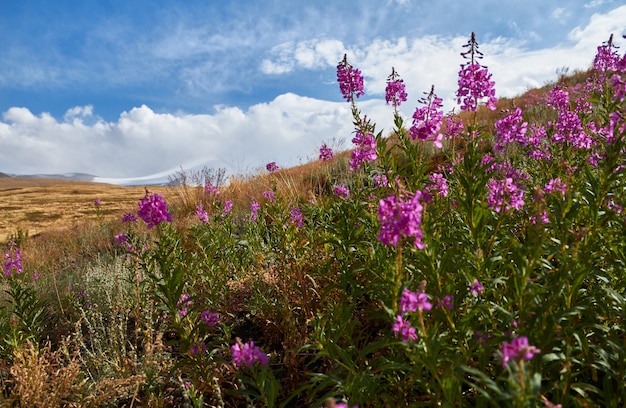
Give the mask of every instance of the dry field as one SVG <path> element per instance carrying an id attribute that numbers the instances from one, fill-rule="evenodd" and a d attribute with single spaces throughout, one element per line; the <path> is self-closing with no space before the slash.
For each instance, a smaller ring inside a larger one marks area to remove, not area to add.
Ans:
<path id="1" fill-rule="evenodd" d="M 88 219 L 97 220 L 97 215 L 93 200 L 97 197 L 101 200 L 100 210 L 104 219 L 119 217 L 124 213 L 137 210 L 137 203 L 145 194 L 145 187 L 123 187 L 109 184 L 42 178 L 37 179 L 23 178 L 0 177 L 0 243 L 6 242 L 10 236 L 20 230 L 24 233 L 28 232 L 29 236 L 34 236 L 45 231 L 65 229 Z M 166 199 L 171 190 L 166 187 L 149 187 L 150 191 L 165 195 Z"/>

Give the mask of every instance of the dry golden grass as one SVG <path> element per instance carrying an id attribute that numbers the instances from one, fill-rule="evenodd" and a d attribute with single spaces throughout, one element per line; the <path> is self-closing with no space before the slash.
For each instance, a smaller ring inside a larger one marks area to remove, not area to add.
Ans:
<path id="1" fill-rule="evenodd" d="M 6 178 L 0 178 L 0 243 L 7 241 L 9 237 L 19 230 L 31 236 L 35 236 L 52 230 L 63 230 L 88 220 L 97 220 L 98 216 L 94 204 L 94 200 L 97 196 L 101 202 L 100 209 L 103 220 L 109 220 L 121 216 L 124 212 L 137 211 L 137 203 L 145 194 L 145 187 L 124 187 L 108 184 L 54 179 Z M 170 190 L 166 187 L 149 187 L 150 191 L 167 196 Z"/>

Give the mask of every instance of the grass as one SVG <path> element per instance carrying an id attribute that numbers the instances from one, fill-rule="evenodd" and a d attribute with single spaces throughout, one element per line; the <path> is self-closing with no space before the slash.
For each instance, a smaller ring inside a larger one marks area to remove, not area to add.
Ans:
<path id="1" fill-rule="evenodd" d="M 30 211 L 38 229 L 21 223 L 15 237 L 21 253 L 25 273 L 6 276 L 0 313 L 1 403 L 7 406 L 216 406 L 223 407 L 360 406 L 533 407 L 537 406 L 614 407 L 626 405 L 626 348 L 623 318 L 626 295 L 623 260 L 626 253 L 625 127 L 607 127 L 610 123 L 624 124 L 624 104 L 605 81 L 600 93 L 587 94 L 576 84 L 595 78 L 593 71 L 560 78 L 558 84 L 498 103 L 498 109 L 521 107 L 529 128 L 546 130 L 541 146 L 553 160 L 530 159 L 534 141 L 510 142 L 498 153 L 494 144 L 502 140 L 501 121 L 509 112 L 482 108 L 476 113 L 463 113 L 464 132 L 436 152 L 431 141 L 412 141 L 398 116 L 395 130 L 377 136 L 378 158 L 356 171 L 349 170 L 350 151 L 337 152 L 333 161 L 311 163 L 275 172 L 233 179 L 216 194 L 207 194 L 201 186 L 206 180 L 219 185 L 219 171 L 178 176 L 176 187 L 163 190 L 173 222 L 159 218 L 150 230 L 143 221 L 122 224 L 120 215 L 135 210 L 144 190 L 68 182 L 37 187 L 5 184 L 6 208 L 20 207 L 8 199 L 29 197 L 31 206 L 12 216 L 24 218 Z M 561 116 L 575 112 L 586 134 L 569 133 L 566 137 L 590 135 L 595 141 L 589 149 L 575 146 L 577 139 L 558 141 Z M 569 104 L 559 107 L 547 103 L 555 90 L 569 89 Z M 581 97 L 594 103 L 594 110 L 574 111 Z M 507 210 L 495 203 L 511 204 L 520 191 L 524 204 Z M 333 185 L 349 187 L 349 197 L 334 196 Z M 9 261 L 18 257 L 14 244 L 3 247 Z M 447 181 L 447 195 L 433 177 L 435 172 Z M 206 223 L 195 214 L 198 204 L 208 212 Z M 378 185 L 372 176 L 388 175 L 389 185 Z M 254 220 L 249 208 L 253 200 L 261 204 Z M 550 189 L 557 179 L 566 186 L 563 193 Z M 402 208 L 387 212 L 381 200 L 389 206 L 400 202 Z M 51 224 L 43 224 L 52 214 L 64 214 Z M 224 204 L 234 202 L 232 212 L 223 214 Z M 236 355 L 246 349 L 249 365 Z M 360 112 L 354 104 L 355 122 L 360 125 Z M 92 200 L 97 196 L 102 202 L 97 212 Z M 164 211 L 155 204 L 153 218 Z M 264 195 L 272 190 L 274 201 Z"/>

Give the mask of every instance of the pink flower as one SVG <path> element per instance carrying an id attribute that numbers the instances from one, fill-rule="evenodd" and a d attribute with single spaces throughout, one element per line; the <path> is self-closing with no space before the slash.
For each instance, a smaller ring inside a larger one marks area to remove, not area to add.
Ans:
<path id="1" fill-rule="evenodd" d="M 205 185 L 205 191 L 207 195 L 212 195 L 210 194 L 219 195 L 220 193 L 220 191 L 218 187 L 214 186 L 208 181 L 207 181 Z"/>
<path id="2" fill-rule="evenodd" d="M 233 205 L 233 201 L 229 200 L 227 201 L 225 201 L 224 204 L 223 210 L 221 214 L 222 217 L 226 217 L 230 212 L 232 209 Z"/>
<path id="3" fill-rule="evenodd" d="M 320 147 L 319 160 L 322 161 L 332 161 L 334 157 L 333 150 L 330 148 L 325 144 L 324 144 Z"/>
<path id="4" fill-rule="evenodd" d="M 342 185 L 334 185 L 332 188 L 335 196 L 341 198 L 348 198 L 350 193 L 348 188 Z"/>
<path id="5" fill-rule="evenodd" d="M 351 141 L 357 146 L 353 151 L 349 162 L 350 170 L 354 171 L 359 169 L 362 163 L 377 160 L 376 140 L 374 136 L 367 130 L 367 126 L 365 126 L 365 131 L 361 129 L 357 130 L 356 136 Z"/>
<path id="6" fill-rule="evenodd" d="M 394 108 L 396 108 L 401 105 L 402 102 L 406 102 L 407 98 L 407 94 L 405 89 L 405 85 L 402 79 L 399 79 L 399 76 L 393 67 L 392 72 L 387 80 L 386 91 L 386 102 L 387 104 L 391 103 Z"/>
<path id="7" fill-rule="evenodd" d="M 443 197 L 447 197 L 448 193 L 448 186 L 447 181 L 443 174 L 437 173 L 431 173 L 429 176 L 429 180 L 434 184 L 429 188 L 435 191 L 439 195 Z"/>
<path id="8" fill-rule="evenodd" d="M 137 222 L 137 219 L 134 213 L 132 212 L 127 213 L 123 214 L 122 219 L 122 223 L 126 223 Z"/>
<path id="9" fill-rule="evenodd" d="M 477 279 L 474 279 L 472 284 L 469 285 L 471 294 L 476 296 L 480 296 L 483 292 L 485 288 L 484 287 Z"/>
<path id="10" fill-rule="evenodd" d="M 269 190 L 263 192 L 263 196 L 271 202 L 273 202 L 275 198 L 274 193 L 273 191 Z"/>
<path id="11" fill-rule="evenodd" d="M 217 324 L 220 320 L 219 314 L 217 313 L 212 313 L 210 309 L 206 309 L 201 313 L 200 318 L 203 323 L 209 326 L 213 327 L 217 325 Z"/>
<path id="12" fill-rule="evenodd" d="M 496 136 L 496 142 L 493 149 L 500 153 L 504 153 L 506 146 L 511 143 L 516 142 L 523 146 L 527 145 L 527 140 L 525 136 L 527 129 L 527 122 L 522 122 L 522 111 L 520 108 L 516 108 L 513 113 L 504 118 L 495 122 Z"/>
<path id="13" fill-rule="evenodd" d="M 490 208 L 497 212 L 506 211 L 513 209 L 520 210 L 524 205 L 523 197 L 524 191 L 516 186 L 512 178 L 508 177 L 503 180 L 491 180 L 487 185 L 489 192 L 487 203 Z"/>
<path id="14" fill-rule="evenodd" d="M 269 357 L 264 353 L 260 351 L 259 347 L 255 346 L 253 341 L 242 343 L 240 339 L 237 339 L 237 343 L 231 346 L 231 350 L 234 364 L 237 366 L 245 365 L 249 367 L 258 362 L 263 365 L 267 365 L 269 361 Z"/>
<path id="15" fill-rule="evenodd" d="M 260 209 L 261 208 L 259 203 L 255 201 L 252 201 L 250 204 L 250 213 L 251 211 L 250 217 L 250 221 L 253 222 L 257 220 L 258 214 L 257 214 Z"/>
<path id="16" fill-rule="evenodd" d="M 340 90 L 343 97 L 347 102 L 353 101 L 353 99 L 364 95 L 364 85 L 360 70 L 354 68 L 347 62 L 347 55 L 344 55 L 343 59 L 337 66 L 337 79 L 340 86 Z"/>
<path id="17" fill-rule="evenodd" d="M 421 240 L 423 237 L 423 233 L 421 229 L 422 212 L 423 208 L 419 201 L 422 197 L 422 192 L 418 190 L 413 196 L 405 201 L 394 196 L 390 196 L 380 200 L 378 211 L 380 225 L 380 230 L 377 239 L 385 245 L 390 245 L 397 246 L 402 237 L 415 237 L 414 246 L 420 249 L 424 249 L 424 245 Z"/>
<path id="18" fill-rule="evenodd" d="M 271 162 L 266 165 L 266 169 L 268 172 L 273 173 L 279 170 L 279 166 L 274 162 Z"/>
<path id="19" fill-rule="evenodd" d="M 565 199 L 567 188 L 567 184 L 564 182 L 559 178 L 553 178 L 555 179 L 550 179 L 544 186 L 544 191 L 549 194 L 555 192 L 561 192 L 561 195 L 563 199 Z"/>
<path id="20" fill-rule="evenodd" d="M 437 307 L 446 308 L 453 311 L 454 307 L 453 302 L 454 296 L 450 295 L 446 295 L 443 299 L 438 301 L 437 306 Z"/>
<path id="21" fill-rule="evenodd" d="M 300 209 L 298 208 L 293 208 L 290 213 L 290 215 L 289 222 L 296 225 L 298 227 L 302 227 L 303 223 L 303 215 Z"/>
<path id="22" fill-rule="evenodd" d="M 441 141 L 443 137 L 439 131 L 443 122 L 442 99 L 437 97 L 434 92 L 434 85 L 426 99 L 420 99 L 420 103 L 426 105 L 416 109 L 413 115 L 413 120 L 409 135 L 414 140 L 434 140 L 437 147 L 442 148 Z"/>
<path id="23" fill-rule="evenodd" d="M 528 338 L 523 336 L 514 339 L 509 343 L 505 341 L 502 345 L 502 364 L 505 369 L 510 361 L 515 361 L 519 363 L 523 360 L 531 360 L 534 356 L 536 354 L 540 353 L 540 350 L 533 346 L 529 345 Z"/>
<path id="24" fill-rule="evenodd" d="M 208 223 L 209 219 L 209 217 L 208 212 L 203 208 L 205 207 L 201 204 L 200 204 L 196 206 L 196 215 L 200 221 L 204 224 Z"/>
<path id="25" fill-rule="evenodd" d="M 418 310 L 424 310 L 428 311 L 432 309 L 432 304 L 428 300 L 428 295 L 424 293 L 414 292 L 411 291 L 407 288 L 405 288 L 401 297 L 400 302 L 400 311 L 403 315 L 409 311 L 414 312 Z"/>
<path id="26" fill-rule="evenodd" d="M 403 319 L 402 315 L 398 315 L 392 327 L 392 330 L 395 334 L 396 338 L 401 334 L 403 341 L 407 342 L 417 340 L 418 337 L 416 333 L 416 328 L 412 327 L 409 321 Z"/>
<path id="27" fill-rule="evenodd" d="M 139 209 L 137 212 L 138 216 L 147 223 L 148 230 L 163 222 L 173 222 L 172 214 L 167 211 L 167 203 L 163 200 L 163 196 L 147 192 L 145 197 L 140 200 L 139 205 Z"/>
<path id="28" fill-rule="evenodd" d="M 3 267 L 5 276 L 10 276 L 14 272 L 19 274 L 23 272 L 21 252 L 20 248 L 16 246 L 15 241 L 10 242 L 9 250 L 4 256 L 5 262 L 4 260 Z"/>

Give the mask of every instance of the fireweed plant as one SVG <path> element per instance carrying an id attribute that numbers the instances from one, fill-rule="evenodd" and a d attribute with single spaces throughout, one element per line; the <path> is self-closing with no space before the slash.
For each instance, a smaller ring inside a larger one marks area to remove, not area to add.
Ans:
<path id="1" fill-rule="evenodd" d="M 626 348 L 624 327 L 626 231 L 625 138 L 626 60 L 611 39 L 599 46 L 591 69 L 580 84 L 561 80 L 544 93 L 497 112 L 496 87 L 474 34 L 462 50 L 457 94 L 460 115 L 445 114 L 434 86 L 422 95 L 411 118 L 403 118 L 398 107 L 411 101 L 399 73 L 393 67 L 385 89 L 395 127 L 386 138 L 360 110 L 356 101 L 364 95 L 364 75 L 344 57 L 337 66 L 338 89 L 353 113 L 353 149 L 348 158 L 323 145 L 319 154 L 325 186 L 301 199 L 279 193 L 277 186 L 283 170 L 271 162 L 260 180 L 258 196 L 234 197 L 207 182 L 203 196 L 186 219 L 158 195 L 147 192 L 135 213 L 127 213 L 113 239 L 124 262 L 132 308 L 134 354 L 149 354 L 161 340 L 166 363 L 133 366 L 141 382 L 128 405 L 170 398 L 191 406 L 359 406 L 621 407 L 626 404 Z M 3 355 L 8 357 L 27 341 L 41 341 L 45 332 L 42 309 L 17 245 L 10 245 L 2 262 L 8 292 L 2 312 Z M 80 327 L 99 306 L 89 291 L 81 291 L 77 301 L 82 311 L 73 322 Z M 480 119 L 484 111 L 497 116 L 491 125 Z"/>

